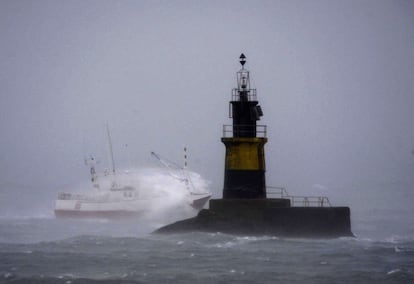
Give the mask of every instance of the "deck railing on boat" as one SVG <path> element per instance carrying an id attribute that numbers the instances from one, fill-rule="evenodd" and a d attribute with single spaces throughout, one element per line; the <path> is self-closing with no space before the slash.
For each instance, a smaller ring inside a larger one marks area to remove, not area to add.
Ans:
<path id="1" fill-rule="evenodd" d="M 58 196 L 58 200 L 70 200 L 83 201 L 102 202 L 107 200 L 108 198 L 108 196 L 107 195 L 97 196 L 92 196 L 80 194 L 63 193 L 59 193 Z"/>

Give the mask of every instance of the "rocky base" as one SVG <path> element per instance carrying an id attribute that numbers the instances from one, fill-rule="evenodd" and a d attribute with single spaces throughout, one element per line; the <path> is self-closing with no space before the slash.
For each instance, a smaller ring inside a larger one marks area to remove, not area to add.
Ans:
<path id="1" fill-rule="evenodd" d="M 288 199 L 259 199 L 257 200 L 219 199 L 210 201 L 210 209 L 202 209 L 196 217 L 176 222 L 158 229 L 153 233 L 171 233 L 195 231 L 210 232 L 218 232 L 234 234 L 261 235 L 270 235 L 294 237 L 331 238 L 352 236 L 350 220 L 350 211 L 349 207 L 290 207 L 290 203 Z"/>

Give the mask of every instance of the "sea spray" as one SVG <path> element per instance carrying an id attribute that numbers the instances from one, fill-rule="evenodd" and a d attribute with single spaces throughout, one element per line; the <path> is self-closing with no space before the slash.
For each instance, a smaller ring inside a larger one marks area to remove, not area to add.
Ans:
<path id="1" fill-rule="evenodd" d="M 139 199 L 144 199 L 150 204 L 149 208 L 141 218 L 146 220 L 154 224 L 154 226 L 164 225 L 180 219 L 183 219 L 195 216 L 198 211 L 191 206 L 192 202 L 191 193 L 208 193 L 209 182 L 204 179 L 197 173 L 180 169 L 142 168 L 131 168 L 127 169 L 119 169 L 115 175 L 107 173 L 97 175 L 97 187 L 92 184 L 83 184 L 67 190 L 73 193 L 78 193 L 93 196 L 100 196 L 105 197 L 111 188 L 133 187 L 137 190 Z"/>
<path id="2" fill-rule="evenodd" d="M 208 192 L 208 182 L 195 172 L 188 172 L 187 174 L 190 178 L 188 181 L 181 171 L 177 171 L 171 174 L 171 171 L 163 170 L 152 168 L 133 171 L 139 181 L 141 190 L 146 191 L 147 195 L 155 198 L 151 198 L 152 205 L 151 209 L 146 215 L 146 219 L 162 224 L 166 224 L 181 219 L 192 217 L 196 215 L 198 211 L 191 207 L 191 193 L 197 193 Z"/>

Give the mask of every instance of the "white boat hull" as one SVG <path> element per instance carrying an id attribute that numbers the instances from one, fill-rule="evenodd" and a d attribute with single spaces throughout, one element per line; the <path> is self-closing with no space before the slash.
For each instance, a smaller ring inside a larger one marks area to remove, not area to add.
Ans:
<path id="1" fill-rule="evenodd" d="M 54 212 L 56 217 L 71 218 L 79 217 L 94 218 L 118 218 L 142 216 L 150 210 L 151 201 L 142 199 L 140 200 L 114 201 L 112 202 L 95 202 L 80 200 L 56 200 L 55 208 Z"/>
<path id="2" fill-rule="evenodd" d="M 155 199 L 136 199 L 112 201 L 95 201 L 78 199 L 58 199 L 55 203 L 55 208 L 54 212 L 56 217 L 61 218 L 94 218 L 119 219 L 133 217 L 142 217 L 153 210 L 154 210 L 154 203 Z M 190 206 L 197 210 L 201 210 L 210 198 L 210 194 L 199 194 L 191 196 Z"/>

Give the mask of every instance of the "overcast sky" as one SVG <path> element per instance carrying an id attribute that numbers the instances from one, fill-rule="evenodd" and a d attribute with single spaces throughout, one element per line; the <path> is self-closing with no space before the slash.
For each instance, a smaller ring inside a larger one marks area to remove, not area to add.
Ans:
<path id="1" fill-rule="evenodd" d="M 222 125 L 232 123 L 228 116 L 228 103 L 239 67 L 238 58 L 243 51 L 264 115 L 260 124 L 267 124 L 269 141 L 266 147 L 267 185 L 286 186 L 292 194 L 327 194 L 335 204 L 347 205 L 368 203 L 412 206 L 414 199 L 414 2 L 370 0 L 350 1 L 113 1 L 90 0 L 46 1 L 0 0 L 0 185 L 2 204 L 10 204 L 7 198 L 18 199 L 37 194 L 55 199 L 56 193 L 88 179 L 88 172 L 83 163 L 84 155 L 96 155 L 105 165 L 107 157 L 105 123 L 110 125 L 117 167 L 142 167 L 154 165 L 149 153 L 155 151 L 177 161 L 181 160 L 183 144 L 189 148 L 190 167 L 211 182 L 211 190 L 217 198 L 222 196 L 225 146 L 220 142 Z"/>

